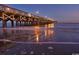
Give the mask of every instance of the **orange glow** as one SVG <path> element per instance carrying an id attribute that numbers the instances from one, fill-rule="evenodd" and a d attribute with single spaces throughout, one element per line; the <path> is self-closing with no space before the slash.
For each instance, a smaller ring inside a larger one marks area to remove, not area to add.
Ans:
<path id="1" fill-rule="evenodd" d="M 46 23 L 45 28 L 54 28 L 55 26 L 55 24 L 47 24 Z"/>
<path id="2" fill-rule="evenodd" d="M 51 24 L 51 27 L 54 28 L 55 26 L 55 24 Z"/>
<path id="3" fill-rule="evenodd" d="M 36 35 L 36 42 L 39 42 L 39 35 Z"/>
<path id="4" fill-rule="evenodd" d="M 47 24 L 48 28 L 54 28 L 55 25 L 53 24 L 48 24 L 48 26 Z"/>
<path id="5" fill-rule="evenodd" d="M 54 32 L 55 31 L 48 29 L 46 29 L 45 32 L 45 36 L 46 38 L 50 38 L 52 34 L 53 36 Z"/>
<path id="6" fill-rule="evenodd" d="M 11 10 L 9 9 L 11 8 L 6 8 L 7 11 Z"/>
<path id="7" fill-rule="evenodd" d="M 45 25 L 45 29 L 46 27 L 45 32 L 45 36 L 46 38 L 50 38 L 52 34 L 53 36 L 54 32 L 54 31 L 50 29 L 52 25 L 54 29 L 54 25 L 48 24 L 50 25 Z"/>
<path id="8" fill-rule="evenodd" d="M 40 31 L 40 27 L 39 26 L 35 26 L 35 31 L 34 29 L 36 40 L 35 38 L 36 42 L 39 42 Z"/>

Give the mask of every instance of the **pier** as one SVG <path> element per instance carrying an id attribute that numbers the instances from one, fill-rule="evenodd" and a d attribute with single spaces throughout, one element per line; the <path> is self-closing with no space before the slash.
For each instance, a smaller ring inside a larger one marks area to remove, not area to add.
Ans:
<path id="1" fill-rule="evenodd" d="M 2 4 L 0 4 L 0 21 L 2 21 L 2 27 L 7 27 L 7 21 L 11 21 L 11 27 L 14 27 L 14 20 L 16 22 L 16 26 L 21 25 L 19 26 L 26 25 L 26 26 L 29 25 L 42 25 L 54 23 L 57 22 L 49 19 L 50 18 L 46 18 L 41 16 L 35 15 L 31 13 L 20 10 L 19 10 L 15 8 L 10 7 Z"/>

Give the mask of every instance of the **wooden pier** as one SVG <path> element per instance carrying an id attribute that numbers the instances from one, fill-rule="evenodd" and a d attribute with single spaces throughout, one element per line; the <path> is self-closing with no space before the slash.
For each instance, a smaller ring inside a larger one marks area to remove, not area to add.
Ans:
<path id="1" fill-rule="evenodd" d="M 53 21 L 48 19 L 47 18 L 35 15 L 32 14 L 24 11 L 13 8 L 5 5 L 0 4 L 0 21 L 2 21 L 2 25 L 3 27 L 7 27 L 7 21 L 11 21 L 11 26 L 14 27 L 14 20 L 16 22 L 16 26 L 21 25 L 42 25 L 54 23 L 57 21 Z"/>

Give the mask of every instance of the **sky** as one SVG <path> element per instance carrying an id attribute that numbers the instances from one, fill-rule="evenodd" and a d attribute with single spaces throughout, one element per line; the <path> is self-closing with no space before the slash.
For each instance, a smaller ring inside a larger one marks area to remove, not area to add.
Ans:
<path id="1" fill-rule="evenodd" d="M 28 12 L 42 16 L 46 16 L 54 19 L 58 21 L 59 22 L 79 22 L 79 4 L 9 4 L 9 6 L 10 6 L 14 8 L 15 8 Z"/>

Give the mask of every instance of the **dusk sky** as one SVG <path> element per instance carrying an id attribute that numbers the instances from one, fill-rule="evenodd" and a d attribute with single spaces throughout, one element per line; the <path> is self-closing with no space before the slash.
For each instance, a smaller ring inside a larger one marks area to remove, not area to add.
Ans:
<path id="1" fill-rule="evenodd" d="M 8 6 L 13 6 L 11 7 L 15 8 L 29 12 L 33 13 L 38 12 L 36 13 L 40 12 L 39 13 L 38 15 L 51 17 L 52 18 L 60 22 L 79 22 L 79 5 L 75 4 L 71 5 L 67 5 L 66 3 L 66 5 L 60 4 L 12 4 Z"/>

